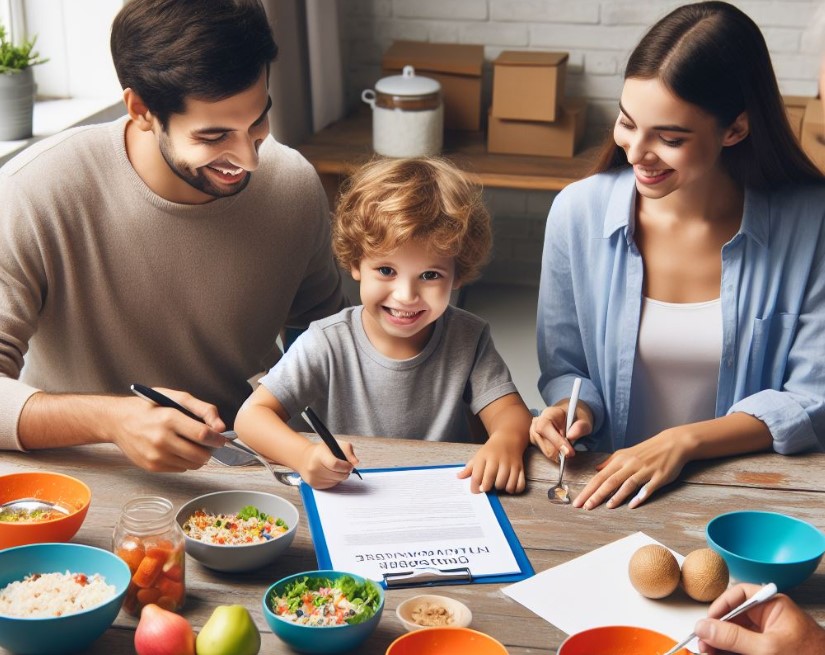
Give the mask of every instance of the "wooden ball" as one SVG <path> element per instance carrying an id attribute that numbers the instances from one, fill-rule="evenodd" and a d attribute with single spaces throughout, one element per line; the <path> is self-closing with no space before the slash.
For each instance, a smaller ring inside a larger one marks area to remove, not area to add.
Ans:
<path id="1" fill-rule="evenodd" d="M 700 602 L 710 602 L 716 599 L 727 589 L 729 581 L 729 574 L 727 566 L 723 558 L 709 547 L 690 552 L 683 562 L 681 572 L 681 585 L 689 597 Z"/>
<path id="2" fill-rule="evenodd" d="M 679 585 L 680 575 L 679 564 L 669 549 L 657 544 L 650 544 L 640 548 L 634 553 L 629 562 L 628 569 L 629 577 L 632 585 L 640 594 L 648 598 L 655 599 L 663 598 L 671 594 Z"/>

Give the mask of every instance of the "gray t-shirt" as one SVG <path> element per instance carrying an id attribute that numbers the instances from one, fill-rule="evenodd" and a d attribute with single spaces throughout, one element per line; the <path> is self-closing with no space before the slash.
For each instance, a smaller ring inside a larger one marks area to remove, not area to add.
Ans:
<path id="1" fill-rule="evenodd" d="M 410 359 L 396 360 L 383 356 L 369 341 L 362 323 L 362 306 L 348 308 L 330 317 L 313 322 L 289 349 L 282 359 L 261 379 L 261 384 L 277 398 L 291 417 L 297 417 L 306 405 L 312 406 L 333 433 L 341 434 L 409 438 L 434 441 L 470 441 L 465 408 L 476 414 L 490 403 L 505 395 L 516 392 L 509 370 L 494 346 L 487 322 L 465 311 L 450 306 L 436 322 L 432 337 L 422 352 Z"/>

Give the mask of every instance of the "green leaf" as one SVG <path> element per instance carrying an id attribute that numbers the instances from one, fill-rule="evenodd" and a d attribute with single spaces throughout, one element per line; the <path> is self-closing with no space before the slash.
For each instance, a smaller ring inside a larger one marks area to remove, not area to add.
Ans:
<path id="1" fill-rule="evenodd" d="M 22 71 L 29 67 L 47 62 L 48 59 L 40 57 L 38 52 L 33 50 L 36 40 L 36 36 L 29 40 L 24 40 L 21 46 L 15 45 L 8 40 L 6 30 L 4 26 L 0 24 L 0 74 L 13 74 Z"/>

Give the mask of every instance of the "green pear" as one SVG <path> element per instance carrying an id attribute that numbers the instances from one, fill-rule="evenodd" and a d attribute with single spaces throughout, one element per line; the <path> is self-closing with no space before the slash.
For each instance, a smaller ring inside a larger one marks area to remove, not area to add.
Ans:
<path id="1" fill-rule="evenodd" d="M 240 605 L 225 605 L 216 607 L 212 614 L 197 636 L 196 643 L 196 655 L 256 655 L 260 652 L 261 642 L 260 634 L 247 609 Z"/>

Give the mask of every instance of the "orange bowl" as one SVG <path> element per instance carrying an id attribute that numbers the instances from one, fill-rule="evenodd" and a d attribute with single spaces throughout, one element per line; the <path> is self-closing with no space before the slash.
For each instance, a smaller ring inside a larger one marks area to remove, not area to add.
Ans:
<path id="1" fill-rule="evenodd" d="M 468 628 L 448 627 L 433 627 L 409 632 L 396 639 L 388 648 L 385 655 L 507 655 L 507 651 L 501 643 L 486 634 Z"/>
<path id="2" fill-rule="evenodd" d="M 676 644 L 676 640 L 657 632 L 645 628 L 628 626 L 602 626 L 582 631 L 570 636 L 561 644 L 556 655 L 638 655 L 642 653 L 646 655 L 659 655 L 666 652 Z M 677 655 L 691 655 L 689 651 L 682 649 L 677 651 Z"/>
<path id="3" fill-rule="evenodd" d="M 0 476 L 0 505 L 11 501 L 23 499 L 35 499 L 52 502 L 68 510 L 68 514 L 57 518 L 35 522 L 14 522 L 0 521 L 0 549 L 35 543 L 68 541 L 76 534 L 86 517 L 91 499 L 91 491 L 85 483 L 68 475 L 50 472 L 19 472 Z"/>

